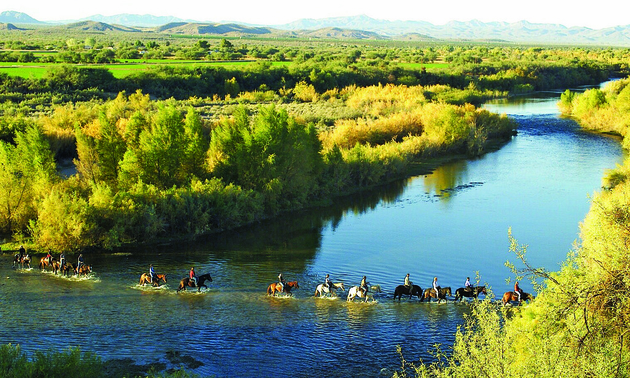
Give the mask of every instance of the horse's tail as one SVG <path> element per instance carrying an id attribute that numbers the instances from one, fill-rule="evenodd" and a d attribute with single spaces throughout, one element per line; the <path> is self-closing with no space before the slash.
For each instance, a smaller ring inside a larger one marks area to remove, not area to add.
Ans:
<path id="1" fill-rule="evenodd" d="M 314 295 L 316 297 L 320 296 L 319 295 L 319 290 L 316 289 Z"/>
<path id="2" fill-rule="evenodd" d="M 271 290 L 271 285 L 269 285 L 267 289 L 267 294 L 270 295 L 271 295 L 272 289 Z"/>

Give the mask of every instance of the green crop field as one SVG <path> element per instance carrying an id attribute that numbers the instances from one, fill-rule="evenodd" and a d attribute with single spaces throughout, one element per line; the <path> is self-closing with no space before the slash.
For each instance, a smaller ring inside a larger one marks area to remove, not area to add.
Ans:
<path id="1" fill-rule="evenodd" d="M 115 78 L 123 78 L 131 74 L 154 67 L 164 65 L 176 67 L 184 67 L 189 68 L 199 66 L 210 66 L 232 68 L 241 67 L 255 63 L 252 61 L 231 61 L 227 62 L 213 61 L 201 61 L 189 60 L 183 61 L 163 59 L 147 60 L 135 59 L 127 59 L 124 63 L 106 64 L 96 64 L 92 65 L 80 64 L 76 66 L 81 67 L 99 67 L 106 68 L 111 71 Z M 55 66 L 63 65 L 60 63 L 0 63 L 0 72 L 5 73 L 11 76 L 17 76 L 25 78 L 42 78 L 48 68 Z M 292 62 L 272 62 L 273 66 L 289 65 Z"/>

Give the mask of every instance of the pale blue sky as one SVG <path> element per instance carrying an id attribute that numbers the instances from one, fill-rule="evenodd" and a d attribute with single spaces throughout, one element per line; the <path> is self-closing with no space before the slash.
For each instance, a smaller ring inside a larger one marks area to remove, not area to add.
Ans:
<path id="1" fill-rule="evenodd" d="M 585 26 L 597 29 L 630 24 L 630 2 L 623 0 L 601 0 L 589 3 L 588 8 L 576 0 L 532 0 L 528 1 L 490 0 L 390 0 L 386 1 L 328 0 L 309 1 L 267 0 L 185 0 L 175 1 L 121 0 L 88 1 L 66 0 L 26 0 L 11 2 L 2 0 L 0 11 L 9 10 L 23 12 L 41 21 L 77 19 L 99 14 L 109 16 L 124 13 L 170 16 L 201 21 L 236 21 L 258 24 L 274 25 L 286 23 L 303 18 L 319 18 L 360 15 L 364 14 L 377 19 L 427 21 L 440 26 L 452 20 L 465 21 L 476 19 L 484 22 L 497 21 L 514 22 L 525 20 L 535 23 L 561 24 L 567 26 Z"/>

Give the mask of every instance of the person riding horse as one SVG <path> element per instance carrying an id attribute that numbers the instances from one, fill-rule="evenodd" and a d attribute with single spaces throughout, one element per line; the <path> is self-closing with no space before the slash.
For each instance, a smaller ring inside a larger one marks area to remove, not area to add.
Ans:
<path id="1" fill-rule="evenodd" d="M 59 257 L 60 263 L 60 267 L 63 267 L 65 264 L 65 256 L 64 252 L 61 252 Z"/>
<path id="2" fill-rule="evenodd" d="M 472 291 L 473 289 L 473 287 L 471 283 L 470 282 L 470 278 L 468 277 L 467 276 L 466 281 L 464 287 L 465 290 L 468 291 Z"/>
<path id="3" fill-rule="evenodd" d="M 410 280 L 410 275 L 408 272 L 404 279 L 404 286 L 411 292 L 413 287 L 413 283 Z"/>
<path id="4" fill-rule="evenodd" d="M 76 270 L 77 274 L 79 273 L 81 266 L 85 265 L 84 264 L 84 261 L 83 256 L 81 253 L 78 257 Z"/>
<path id="5" fill-rule="evenodd" d="M 47 259 L 49 265 L 52 266 L 52 258 L 53 258 L 51 254 L 51 250 L 49 248 L 46 256 L 46 260 Z"/>
<path id="6" fill-rule="evenodd" d="M 329 274 L 326 274 L 325 280 L 324 282 L 324 286 L 327 287 L 330 292 L 334 291 L 333 290 L 333 284 L 329 276 Z"/>
<path id="7" fill-rule="evenodd" d="M 24 256 L 26 252 L 26 251 L 22 244 L 19 249 L 19 254 L 20 262 L 23 261 Z"/>
<path id="8" fill-rule="evenodd" d="M 436 298 L 440 298 L 439 293 L 440 286 L 439 288 L 437 281 L 437 277 L 434 277 L 432 285 L 432 287 L 436 294 Z"/>
<path id="9" fill-rule="evenodd" d="M 150 264 L 149 273 L 149 282 L 152 283 L 153 283 L 153 280 L 156 275 L 154 268 L 152 264 Z"/>
<path id="10" fill-rule="evenodd" d="M 192 281 L 194 286 L 192 287 L 197 287 L 197 276 L 194 270 L 194 267 L 191 267 L 191 269 L 189 273 L 189 277 L 191 281 Z"/>
<path id="11" fill-rule="evenodd" d="M 359 286 L 364 292 L 365 293 L 367 294 L 369 290 L 369 284 L 366 279 L 366 275 L 365 277 L 364 275 Z"/>
<path id="12" fill-rule="evenodd" d="M 523 291 L 519 286 L 518 283 L 518 281 L 516 281 L 514 286 L 514 290 L 515 294 L 518 296 L 518 300 L 519 304 L 521 302 L 521 298 Z"/>
<path id="13" fill-rule="evenodd" d="M 278 278 L 278 286 L 279 284 L 280 293 L 284 292 L 285 279 L 284 278 L 282 273 L 279 273 Z"/>

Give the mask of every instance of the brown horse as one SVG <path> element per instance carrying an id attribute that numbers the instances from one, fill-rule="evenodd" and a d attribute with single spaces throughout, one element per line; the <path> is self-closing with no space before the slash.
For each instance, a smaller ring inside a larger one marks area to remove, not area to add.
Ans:
<path id="1" fill-rule="evenodd" d="M 139 285 L 152 284 L 152 286 L 157 287 L 159 286 L 160 281 L 162 281 L 165 283 L 167 282 L 166 275 L 164 274 L 156 274 L 156 279 L 151 282 L 150 278 L 148 273 L 143 273 L 140 278 Z"/>
<path id="2" fill-rule="evenodd" d="M 77 269 L 76 274 L 80 276 L 80 275 L 84 275 L 87 277 L 88 274 L 92 272 L 92 268 L 91 265 L 82 264 L 80 268 Z"/>
<path id="3" fill-rule="evenodd" d="M 456 291 L 455 297 L 454 301 L 461 301 L 463 297 L 471 297 L 476 299 L 480 293 L 481 294 L 487 295 L 487 294 L 485 286 L 475 286 L 477 287 L 465 288 L 458 288 Z"/>
<path id="4" fill-rule="evenodd" d="M 504 293 L 503 297 L 502 298 L 502 304 L 505 305 L 510 302 L 519 302 L 519 305 L 520 304 L 518 296 L 515 292 L 511 291 Z M 531 301 L 535 299 L 536 298 L 532 295 L 528 293 L 522 292 L 521 297 L 521 301 Z"/>
<path id="5" fill-rule="evenodd" d="M 282 291 L 290 295 L 294 295 L 291 292 L 292 289 L 296 289 L 300 288 L 297 281 L 292 281 L 288 282 L 285 282 L 284 287 Z M 276 282 L 274 282 L 269 285 L 267 289 L 267 294 L 275 296 L 276 292 L 280 293 L 281 292 L 280 285 Z"/>
<path id="6" fill-rule="evenodd" d="M 426 300 L 430 302 L 432 298 L 436 298 L 438 300 L 438 304 L 441 300 L 443 300 L 447 301 L 447 296 L 452 296 L 451 289 L 450 287 L 443 287 L 445 288 L 438 287 L 439 297 L 437 297 L 434 289 L 433 288 L 429 288 L 424 291 L 424 294 L 421 300 L 422 301 Z"/>
<path id="7" fill-rule="evenodd" d="M 61 275 L 68 276 L 72 273 L 74 273 L 76 269 L 74 265 L 73 264 L 69 262 L 65 262 L 65 264 L 60 266 Z"/>
<path id="8" fill-rule="evenodd" d="M 48 257 L 45 256 L 41 258 L 40 261 L 39 265 L 38 265 L 41 270 L 43 270 L 47 267 L 52 265 L 51 262 L 54 263 L 56 260 L 54 258 L 49 261 Z"/>
<path id="9" fill-rule="evenodd" d="M 197 277 L 197 285 L 195 286 L 194 282 L 188 277 L 183 278 L 180 282 L 177 292 L 188 289 L 186 288 L 189 287 L 196 287 L 198 288 L 198 292 L 200 292 L 201 287 L 203 287 L 207 289 L 207 286 L 203 283 L 207 280 L 212 283 L 212 279 L 210 275 L 211 274 L 204 274 Z"/>

